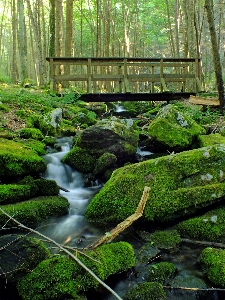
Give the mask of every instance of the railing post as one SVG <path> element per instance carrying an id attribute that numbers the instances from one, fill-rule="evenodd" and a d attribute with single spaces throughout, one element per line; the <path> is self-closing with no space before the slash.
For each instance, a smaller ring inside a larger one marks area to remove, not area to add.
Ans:
<path id="1" fill-rule="evenodd" d="M 152 80 L 151 85 L 151 93 L 154 93 L 154 83 Z M 152 66 L 151 69 L 152 75 L 154 75 L 154 66 Z"/>
<path id="2" fill-rule="evenodd" d="M 87 93 L 91 93 L 92 89 L 91 84 L 91 60 L 89 57 L 87 67 L 87 75 L 88 79 L 87 84 Z"/>
<path id="3" fill-rule="evenodd" d="M 129 84 L 127 74 L 128 76 L 127 63 L 127 59 L 124 59 L 124 86 L 125 92 L 129 92 Z"/>
<path id="4" fill-rule="evenodd" d="M 53 58 L 50 58 L 50 90 L 56 91 L 54 90 L 56 90 L 55 81 L 54 83 L 55 68 Z"/>

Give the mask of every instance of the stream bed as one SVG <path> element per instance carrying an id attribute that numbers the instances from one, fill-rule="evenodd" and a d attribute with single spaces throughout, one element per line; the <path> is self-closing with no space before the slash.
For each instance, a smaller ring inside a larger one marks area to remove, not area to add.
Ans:
<path id="1" fill-rule="evenodd" d="M 97 182 L 92 182 L 89 187 L 84 176 L 67 165 L 62 164 L 61 160 L 66 153 L 70 150 L 71 141 L 65 138 L 58 141 L 61 146 L 62 151 L 45 155 L 44 158 L 47 164 L 47 170 L 43 176 L 47 179 L 51 179 L 56 181 L 58 185 L 70 191 L 66 192 L 61 190 L 60 194 L 68 199 L 70 206 L 68 215 L 62 217 L 49 220 L 37 230 L 47 236 L 62 244 L 74 247 L 82 248 L 96 240 L 106 232 L 109 228 L 102 228 L 87 222 L 84 217 L 85 210 L 93 197 L 103 186 Z M 207 291 L 202 291 L 179 289 L 176 287 L 210 289 L 212 287 L 205 277 L 200 267 L 197 263 L 198 257 L 204 247 L 183 244 L 178 252 L 173 253 L 167 252 L 163 252 L 159 260 L 153 263 L 164 261 L 175 263 L 177 270 L 175 278 L 167 284 L 166 292 L 168 300 L 186 300 L 190 299 L 215 300 L 220 300 L 225 299 L 225 292 L 221 291 L 220 292 L 211 290 Z M 112 276 L 105 282 L 122 298 L 126 291 L 144 280 L 141 276 L 137 276 L 137 272 L 133 269 L 123 273 Z M 87 299 L 92 300 L 96 299 L 101 300 L 114 300 L 115 296 L 111 295 L 106 289 L 100 287 L 99 291 L 92 291 L 87 294 Z M 132 244 L 136 251 L 143 246 L 144 242 L 139 240 L 137 236 L 127 234 L 126 241 Z M 141 156 L 141 149 L 136 152 Z M 143 155 L 149 155 L 149 153 L 143 153 Z"/>

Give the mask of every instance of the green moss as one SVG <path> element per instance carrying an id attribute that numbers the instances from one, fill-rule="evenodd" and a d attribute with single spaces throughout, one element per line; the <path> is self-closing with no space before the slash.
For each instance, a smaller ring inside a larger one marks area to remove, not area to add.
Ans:
<path id="1" fill-rule="evenodd" d="M 31 187 L 30 185 L 26 185 L 8 184 L 1 184 L 0 187 L 0 203 L 3 204 L 8 204 L 17 202 L 25 200 L 30 198 L 32 193 L 31 192 Z"/>
<path id="2" fill-rule="evenodd" d="M 58 195 L 59 193 L 59 188 L 55 180 L 40 179 L 36 179 L 38 180 L 35 180 L 35 183 L 38 187 L 38 191 L 39 195 L 47 196 L 51 196 Z"/>
<path id="3" fill-rule="evenodd" d="M 149 199 L 146 204 L 144 212 L 144 218 L 151 221 L 156 220 L 163 222 L 194 212 L 201 207 L 205 207 L 211 204 L 219 198 L 225 195 L 225 184 L 224 180 L 225 168 L 225 162 L 224 157 L 225 149 L 225 145 L 217 145 L 209 147 L 193 150 L 149 160 L 135 164 L 129 165 L 114 171 L 111 177 L 106 183 L 99 193 L 94 196 L 87 209 L 86 214 L 87 219 L 92 221 L 115 222 L 122 221 L 134 213 L 142 196 L 145 185 L 150 187 Z"/>
<path id="4" fill-rule="evenodd" d="M 156 231 L 150 235 L 151 240 L 157 248 L 162 249 L 171 249 L 176 250 L 179 245 L 181 242 L 182 241 L 180 236 L 176 230 L 172 230 L 158 231 L 158 230 Z"/>
<path id="5" fill-rule="evenodd" d="M 94 175 L 96 175 L 104 173 L 108 168 L 113 166 L 116 163 L 117 159 L 115 155 L 110 153 L 108 153 L 106 152 L 97 159 L 96 162 L 94 172 L 93 170 Z"/>
<path id="6" fill-rule="evenodd" d="M 78 292 L 87 290 L 90 288 L 97 288 L 99 284 L 97 280 L 93 278 L 90 274 L 74 261 L 68 258 L 58 256 L 40 263 L 35 270 L 18 282 L 18 291 L 23 300 L 32 300 L 65 299 L 65 297 L 76 299 Z M 122 271 L 126 270 L 134 265 L 134 252 L 132 247 L 130 244 L 123 242 L 119 242 L 101 246 L 92 251 L 88 251 L 87 255 L 100 262 L 94 261 L 87 257 L 79 255 L 78 258 L 101 279 L 104 280 L 110 275 Z"/>
<path id="7" fill-rule="evenodd" d="M 163 284 L 169 279 L 171 279 L 174 275 L 176 270 L 176 266 L 172 263 L 166 262 L 159 262 L 161 263 L 154 264 L 148 267 L 147 268 L 147 274 L 145 275 L 145 279 L 149 282 L 157 282 Z"/>
<path id="8" fill-rule="evenodd" d="M 135 287 L 131 289 L 124 295 L 123 299 L 126 300 L 151 300 L 165 300 L 166 298 L 166 294 L 161 284 L 160 283 L 152 282 L 145 282 L 139 284 Z"/>
<path id="9" fill-rule="evenodd" d="M 218 144 L 225 144 L 225 137 L 218 133 L 213 133 L 215 134 L 204 135 L 200 135 L 198 139 L 199 139 L 199 143 L 200 147 L 204 147 L 213 145 Z"/>
<path id="10" fill-rule="evenodd" d="M 225 288 L 225 267 L 224 269 L 225 261 L 225 250 L 223 249 L 205 248 L 199 257 L 199 261 L 201 264 L 206 273 L 209 280 L 216 286 L 221 288 Z"/>
<path id="11" fill-rule="evenodd" d="M 9 176 L 28 175 L 36 173 L 44 172 L 46 169 L 46 164 L 42 158 L 35 152 L 26 146 L 21 143 L 15 142 L 0 138 L 0 176 Z"/>
<path id="12" fill-rule="evenodd" d="M 20 222 L 27 226 L 34 228 L 41 222 L 51 217 L 55 217 L 64 215 L 68 213 L 68 205 L 69 207 L 68 201 L 66 198 L 59 196 L 50 196 L 46 197 L 42 197 L 34 198 L 31 200 L 15 203 L 16 204 L 2 205 L 0 206 L 5 212 L 12 216 Z M 0 227 L 7 223 L 7 227 L 14 227 L 16 224 L 11 221 L 8 222 L 8 217 L 1 212 L 0 213 Z"/>
<path id="13" fill-rule="evenodd" d="M 149 135 L 159 143 L 169 146 L 171 148 L 179 148 L 184 149 L 191 145 L 194 140 L 196 139 L 199 134 L 204 134 L 205 132 L 204 128 L 199 125 L 193 120 L 189 117 L 179 112 L 171 105 L 168 105 L 162 109 L 157 115 L 155 119 L 150 124 L 148 130 Z"/>
<path id="14" fill-rule="evenodd" d="M 95 166 L 95 161 L 94 157 L 89 154 L 84 150 L 78 147 L 73 147 L 73 149 L 67 154 L 63 157 L 62 162 L 63 162 L 69 165 L 78 171 L 82 173 L 87 173 L 92 172 Z"/>
<path id="15" fill-rule="evenodd" d="M 175 227 L 182 236 L 188 238 L 200 240 L 205 240 L 215 242 L 225 242 L 225 207 L 217 209 L 207 212 L 208 213 L 202 215 L 182 222 L 176 225 Z"/>
<path id="16" fill-rule="evenodd" d="M 20 137 L 25 139 L 29 139 L 42 140 L 44 137 L 42 133 L 39 129 L 33 128 L 25 128 L 21 130 L 20 131 Z"/>
<path id="17" fill-rule="evenodd" d="M 46 153 L 46 144 L 40 141 L 32 139 L 27 139 L 25 140 L 21 140 L 20 142 L 22 143 L 33 150 L 40 156 L 45 155 Z M 14 140 L 16 141 L 15 138 Z"/>

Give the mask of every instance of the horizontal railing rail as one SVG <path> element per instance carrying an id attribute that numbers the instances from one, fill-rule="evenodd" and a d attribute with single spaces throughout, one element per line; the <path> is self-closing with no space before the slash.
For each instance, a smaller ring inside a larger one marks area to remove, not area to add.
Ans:
<path id="1" fill-rule="evenodd" d="M 134 93 L 147 92 L 153 93 L 156 92 L 165 92 L 169 91 L 186 92 L 186 91 L 197 92 L 201 89 L 200 62 L 200 58 L 112 58 L 80 57 L 47 57 L 46 59 L 50 64 L 50 85 L 51 89 L 56 90 L 64 82 L 75 82 L 75 85 L 82 85 L 82 90 L 88 93 L 113 93 L 111 92 L 124 93 L 130 92 Z"/>

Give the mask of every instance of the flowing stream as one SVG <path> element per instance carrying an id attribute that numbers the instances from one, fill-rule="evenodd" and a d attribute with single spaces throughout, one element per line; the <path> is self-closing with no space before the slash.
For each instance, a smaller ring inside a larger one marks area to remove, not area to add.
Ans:
<path id="1" fill-rule="evenodd" d="M 47 164 L 47 169 L 43 177 L 47 179 L 55 180 L 59 186 L 69 191 L 68 193 L 60 189 L 60 194 L 66 198 L 67 198 L 70 204 L 68 215 L 52 219 L 43 224 L 39 230 L 42 233 L 60 243 L 78 247 L 79 246 L 83 247 L 87 244 L 91 243 L 101 235 L 103 234 L 102 231 L 86 221 L 84 217 L 84 214 L 88 204 L 93 197 L 95 193 L 99 191 L 101 187 L 97 182 L 93 182 L 91 187 L 85 187 L 85 179 L 82 174 L 74 170 L 69 166 L 62 163 L 61 159 L 67 154 L 70 149 L 71 141 L 67 137 L 58 141 L 62 151 L 55 153 L 51 153 L 44 156 L 44 159 Z"/>

